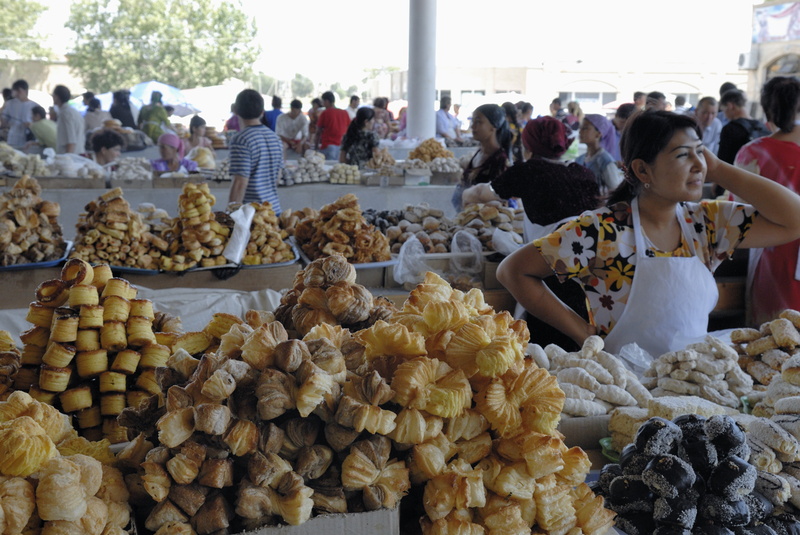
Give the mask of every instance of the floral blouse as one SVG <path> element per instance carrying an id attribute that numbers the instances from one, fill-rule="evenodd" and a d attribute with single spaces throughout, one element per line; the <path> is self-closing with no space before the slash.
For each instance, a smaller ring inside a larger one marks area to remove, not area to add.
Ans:
<path id="1" fill-rule="evenodd" d="M 636 265 L 635 242 L 630 204 L 622 202 L 612 206 L 585 212 L 577 219 L 563 225 L 553 233 L 533 242 L 561 281 L 576 277 L 582 283 L 591 307 L 594 323 L 602 335 L 608 334 L 621 316 L 631 290 Z M 703 201 L 699 203 L 681 203 L 684 215 L 693 230 L 694 247 L 704 264 L 713 272 L 723 260 L 727 259 L 746 235 L 756 216 L 755 210 L 751 205 L 722 201 Z M 649 245 L 646 255 L 652 257 L 692 257 L 691 249 L 682 237 L 678 248 L 673 251 L 659 251 L 644 235 L 645 240 Z"/>
<path id="2" fill-rule="evenodd" d="M 349 164 L 364 167 L 369 160 L 373 158 L 373 149 L 379 147 L 379 140 L 378 135 L 374 132 L 361 130 L 356 133 L 355 138 L 344 138 L 341 149 L 346 155 L 345 161 Z"/>

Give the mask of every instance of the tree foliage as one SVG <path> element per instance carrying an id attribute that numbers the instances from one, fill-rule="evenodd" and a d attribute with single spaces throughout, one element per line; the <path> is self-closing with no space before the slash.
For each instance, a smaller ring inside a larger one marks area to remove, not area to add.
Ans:
<path id="1" fill-rule="evenodd" d="M 45 12 L 45 7 L 36 1 L 20 0 L 6 0 L 0 10 L 0 50 L 16 53 L 19 58 L 25 59 L 49 57 L 52 53 L 41 45 L 42 37 L 34 34 L 33 30 L 40 15 Z"/>
<path id="2" fill-rule="evenodd" d="M 254 42 L 256 31 L 255 21 L 244 13 L 239 3 L 205 0 L 119 0 L 111 2 L 104 0 L 76 0 L 72 5 L 67 27 L 77 34 L 75 48 L 68 57 L 69 64 L 85 81 L 86 86 L 97 93 L 124 88 L 152 79 L 182 88 L 219 84 L 231 76 L 247 80 L 251 71 L 250 67 L 259 54 L 259 48 Z"/>
<path id="3" fill-rule="evenodd" d="M 314 90 L 314 84 L 312 80 L 296 72 L 295 77 L 291 82 L 291 86 L 293 97 L 298 98 L 306 97 L 312 94 Z"/>

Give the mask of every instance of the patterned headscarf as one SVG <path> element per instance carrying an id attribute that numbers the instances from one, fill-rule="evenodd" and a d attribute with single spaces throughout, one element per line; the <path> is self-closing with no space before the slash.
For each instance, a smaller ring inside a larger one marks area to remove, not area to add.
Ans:
<path id="1" fill-rule="evenodd" d="M 568 138 L 565 125 L 559 120 L 549 116 L 543 116 L 528 122 L 525 127 L 522 134 L 522 141 L 526 149 L 535 155 L 553 159 L 561 157 L 566 151 L 572 140 Z"/>
<path id="2" fill-rule="evenodd" d="M 601 139 L 600 143 L 601 147 L 611 154 L 615 154 L 614 149 L 616 142 L 615 129 L 612 122 L 602 115 L 596 114 L 587 114 L 584 118 L 590 122 L 601 134 Z"/>

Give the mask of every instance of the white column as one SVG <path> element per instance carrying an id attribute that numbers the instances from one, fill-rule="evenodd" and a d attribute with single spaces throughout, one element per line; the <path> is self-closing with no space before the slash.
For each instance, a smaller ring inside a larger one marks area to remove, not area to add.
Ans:
<path id="1" fill-rule="evenodd" d="M 435 90 L 436 24 L 437 0 L 410 0 L 409 31 L 409 62 L 407 127 L 408 137 L 415 137 L 423 140 L 435 136 Z"/>

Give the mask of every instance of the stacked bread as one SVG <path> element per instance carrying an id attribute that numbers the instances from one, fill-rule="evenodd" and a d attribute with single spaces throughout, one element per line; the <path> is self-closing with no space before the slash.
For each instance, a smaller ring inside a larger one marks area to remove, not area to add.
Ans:
<path id="1" fill-rule="evenodd" d="M 495 200 L 484 203 L 476 203 L 468 205 L 456 215 L 454 222 L 458 227 L 462 227 L 467 231 L 476 236 L 484 246 L 484 250 L 492 250 L 491 241 L 495 230 L 500 229 L 511 233 L 516 243 L 522 245 L 522 235 L 524 215 L 524 211 L 520 209 L 512 209 L 507 207 L 500 201 Z"/>
<path id="2" fill-rule="evenodd" d="M 108 177 L 112 180 L 153 180 L 153 175 L 152 166 L 149 159 L 141 157 L 125 157 L 117 160 Z"/>
<path id="3" fill-rule="evenodd" d="M 342 184 L 353 185 L 361 183 L 361 176 L 358 165 L 352 165 L 341 163 L 336 163 L 333 167 L 330 173 L 330 182 L 333 184 Z"/>
<path id="4" fill-rule="evenodd" d="M 77 233 L 75 244 L 71 257 L 83 260 L 90 263 L 107 263 L 111 265 L 150 269 L 157 269 L 161 255 L 167 254 L 168 244 L 166 240 L 149 231 L 148 226 L 144 223 L 142 215 L 131 209 L 120 188 L 115 188 L 103 194 L 96 200 L 89 202 L 85 207 L 85 212 L 80 214 L 76 227 Z"/>
<path id="5" fill-rule="evenodd" d="M 454 223 L 448 218 L 444 217 L 444 211 L 432 208 L 425 201 L 415 205 L 405 205 L 402 210 L 395 210 L 377 211 L 373 209 L 366 210 L 364 214 L 367 221 L 380 229 L 386 236 L 389 241 L 392 253 L 399 253 L 402 246 L 408 239 L 414 236 L 418 239 L 425 249 L 426 253 L 449 253 L 453 235 L 456 229 Z"/>
<path id="6" fill-rule="evenodd" d="M 150 300 L 137 299 L 137 290 L 124 279 L 114 278 L 108 265 L 91 266 L 83 260 L 69 259 L 62 270 L 60 278 L 42 282 L 37 289 L 36 301 L 30 304 L 26 318 L 34 326 L 20 335 L 23 345 L 19 368 L 14 383 L 15 389 L 27 391 L 36 399 L 58 407 L 64 412 L 74 417 L 82 435 L 96 439 L 104 436 L 114 443 L 128 441 L 126 430 L 119 425 L 116 418 L 126 406 L 136 406 L 141 400 L 159 392 L 154 369 L 164 365 L 178 336 L 161 330 L 176 329 L 180 326 L 162 315 L 158 321 Z"/>
<path id="7" fill-rule="evenodd" d="M 409 152 L 408 157 L 411 160 L 418 159 L 428 163 L 439 157 L 446 158 L 453 158 L 453 153 L 450 151 L 444 148 L 442 144 L 434 138 L 430 138 L 425 140 L 415 148 Z"/>
<path id="8" fill-rule="evenodd" d="M 0 142 L 0 163 L 15 176 L 31 176 L 46 177 L 52 175 L 44 161 L 38 154 L 26 154 L 13 148 L 5 142 Z"/>
<path id="9" fill-rule="evenodd" d="M 41 187 L 36 180 L 24 175 L 14 186 L 0 196 L 0 265 L 4 266 L 51 261 L 64 256 L 66 244 L 63 239 L 58 219 L 60 208 L 57 203 L 41 200 Z"/>
<path id="10" fill-rule="evenodd" d="M 750 393 L 753 386 L 752 380 L 738 365 L 738 354 L 731 347 L 715 337 L 708 335 L 704 342 L 689 345 L 686 349 L 667 353 L 655 359 L 645 374 L 645 385 L 652 389 L 653 396 L 691 395 L 701 397 L 718 404 L 733 408 L 740 407 L 740 398 Z"/>
<path id="11" fill-rule="evenodd" d="M 556 377 L 566 397 L 563 413 L 570 416 L 592 416 L 605 415 L 617 407 L 646 407 L 652 397 L 650 393 L 640 382 L 634 373 L 627 369 L 619 359 L 603 350 L 603 340 L 598 336 L 590 336 L 584 343 L 582 348 L 579 352 L 569 353 L 555 345 L 549 345 L 544 349 L 534 343 L 529 346 L 528 350 L 535 362 Z"/>
<path id="12" fill-rule="evenodd" d="M 242 264 L 251 265 L 271 264 L 294 260 L 295 255 L 290 245 L 285 241 L 289 234 L 280 227 L 279 220 L 275 214 L 270 203 L 266 201 L 262 203 L 251 203 L 255 211 L 251 226 L 250 238 L 246 247 L 245 255 L 242 259 Z"/>
<path id="13" fill-rule="evenodd" d="M 362 263 L 388 261 L 391 257 L 389 243 L 386 237 L 372 225 L 366 224 L 357 197 L 352 194 L 347 194 L 331 204 L 326 205 L 321 209 L 317 218 L 307 218 L 299 223 L 295 231 L 295 238 L 297 243 L 311 260 L 339 253 L 352 263 Z"/>
<path id="14" fill-rule="evenodd" d="M 390 176 L 402 174 L 402 170 L 396 167 L 396 160 L 391 155 L 386 147 L 374 152 L 372 158 L 365 164 L 365 168 L 375 170 L 379 174 Z M 330 178 L 333 182 L 333 177 Z"/>
<path id="15" fill-rule="evenodd" d="M 183 271 L 196 267 L 211 267 L 225 265 L 228 261 L 222 254 L 233 227 L 233 222 L 228 214 L 212 212 L 212 208 L 216 201 L 215 197 L 211 194 L 207 183 L 198 184 L 189 182 L 184 184 L 179 200 L 179 217 L 174 220 L 172 228 L 163 236 L 169 241 L 168 255 L 161 255 L 159 266 L 163 271 Z"/>
<path id="16" fill-rule="evenodd" d="M 775 376 L 779 374 L 783 364 L 795 351 L 800 344 L 800 334 L 797 329 L 800 324 L 800 312 L 787 309 L 781 313 L 777 319 L 764 323 L 758 330 L 747 328 L 734 330 L 731 334 L 731 339 L 741 356 L 739 360 L 741 367 L 747 371 L 759 384 L 767 386 Z"/>
<path id="17" fill-rule="evenodd" d="M 129 494 L 120 471 L 109 464 L 115 459 L 108 449 L 108 442 L 91 443 L 83 439 L 75 438 L 67 417 L 54 408 L 36 401 L 27 394 L 17 391 L 0 405 L 0 509 L 4 533 L 70 533 L 124 535 L 131 519 L 131 509 L 128 503 Z"/>

